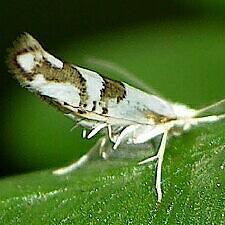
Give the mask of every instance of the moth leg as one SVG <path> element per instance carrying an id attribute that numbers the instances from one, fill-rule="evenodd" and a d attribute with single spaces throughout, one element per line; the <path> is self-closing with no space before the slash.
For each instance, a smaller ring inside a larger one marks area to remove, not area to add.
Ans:
<path id="1" fill-rule="evenodd" d="M 109 123 L 107 129 L 108 127 L 108 134 L 110 141 L 114 142 L 113 141 L 113 139 L 112 128 L 110 124 Z"/>
<path id="2" fill-rule="evenodd" d="M 79 168 L 80 168 L 86 164 L 95 156 L 97 151 L 101 152 L 100 153 L 104 150 L 102 150 L 107 142 L 107 138 L 106 136 L 102 136 L 97 142 L 88 152 L 79 159 L 70 165 L 62 168 L 56 169 L 58 170 L 53 171 L 53 174 L 58 175 L 64 175 L 70 173 L 75 170 Z"/>
<path id="3" fill-rule="evenodd" d="M 168 134 L 168 130 L 166 130 L 163 134 L 163 136 L 160 145 L 157 155 L 151 157 L 138 163 L 140 165 L 156 160 L 158 160 L 157 162 L 157 166 L 156 183 L 156 189 L 158 198 L 158 202 L 160 203 L 162 199 L 161 181 L 162 169 L 162 165 L 164 153 L 165 152 L 166 142 Z"/>
<path id="4" fill-rule="evenodd" d="M 114 150 L 116 150 L 120 144 L 124 139 L 126 137 L 136 129 L 138 125 L 134 124 L 136 125 L 131 125 L 127 127 L 121 132 L 116 141 L 113 147 Z"/>
<path id="5" fill-rule="evenodd" d="M 84 129 L 82 131 L 82 137 L 85 138 L 87 137 L 87 131 L 88 130 Z"/>
<path id="6" fill-rule="evenodd" d="M 99 151 L 100 158 L 101 156 L 103 159 L 107 159 L 108 158 L 107 154 L 108 155 L 104 149 L 106 145 L 107 141 L 106 137 L 105 140 L 104 138 L 100 144 Z"/>
<path id="7" fill-rule="evenodd" d="M 91 131 L 88 135 L 87 138 L 89 139 L 96 135 L 99 131 L 106 127 L 108 125 L 105 123 L 99 123 L 101 124 L 97 124 Z"/>

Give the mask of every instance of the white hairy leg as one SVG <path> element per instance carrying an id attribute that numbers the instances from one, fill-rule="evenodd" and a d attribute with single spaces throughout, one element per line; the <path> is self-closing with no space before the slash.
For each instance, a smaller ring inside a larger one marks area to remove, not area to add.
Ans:
<path id="1" fill-rule="evenodd" d="M 105 136 L 103 137 L 101 137 L 97 142 L 88 152 L 75 162 L 71 164 L 68 166 L 58 169 L 54 171 L 53 170 L 53 174 L 58 175 L 64 175 L 70 173 L 75 170 L 83 166 L 88 162 L 89 162 L 91 158 L 93 158 L 94 155 L 96 155 L 96 151 L 99 151 L 100 153 L 100 155 L 102 155 L 103 149 L 105 145 L 107 142 L 107 137 Z"/>
<path id="2" fill-rule="evenodd" d="M 165 150 L 167 137 L 168 135 L 168 130 L 166 130 L 163 134 L 163 136 L 160 145 L 157 155 L 151 157 L 138 163 L 138 165 L 141 165 L 158 159 L 157 166 L 156 183 L 156 189 L 158 198 L 158 202 L 160 203 L 162 199 L 161 181 L 162 167 L 163 158 Z"/>
<path id="3" fill-rule="evenodd" d="M 107 139 L 105 137 L 105 140 L 104 138 L 100 144 L 99 149 L 99 153 L 100 157 L 104 158 L 102 159 L 107 159 L 108 158 L 108 154 L 107 153 L 104 149 L 104 147 L 105 147 L 107 143 Z"/>
<path id="4" fill-rule="evenodd" d="M 114 150 L 118 149 L 117 148 L 126 136 L 127 136 L 131 133 L 140 125 L 136 124 L 133 124 L 135 125 L 130 125 L 123 130 L 118 137 L 113 147 Z"/>
<path id="5" fill-rule="evenodd" d="M 89 139 L 96 135 L 99 131 L 106 127 L 108 125 L 105 123 L 99 123 L 101 124 L 97 124 L 91 131 L 88 135 L 87 138 Z"/>

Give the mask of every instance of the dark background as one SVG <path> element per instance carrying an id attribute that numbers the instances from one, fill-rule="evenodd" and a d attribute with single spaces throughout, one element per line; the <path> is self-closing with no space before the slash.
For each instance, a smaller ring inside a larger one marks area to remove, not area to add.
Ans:
<path id="1" fill-rule="evenodd" d="M 95 39 L 100 40 L 113 33 L 120 34 L 133 27 L 139 32 L 138 28 L 145 26 L 161 38 L 164 29 L 172 25 L 176 33 L 176 27 L 184 27 L 188 24 L 188 29 L 185 35 L 185 29 L 175 38 L 178 42 L 191 32 L 195 33 L 204 26 L 204 41 L 207 41 L 207 30 L 221 41 L 222 50 L 219 46 L 220 62 L 216 65 L 218 52 L 214 52 L 212 46 L 206 65 L 211 63 L 216 67 L 221 66 L 218 77 L 209 70 L 209 79 L 205 79 L 205 98 L 199 97 L 201 82 L 195 85 L 193 90 L 198 90 L 198 97 L 194 101 L 195 105 L 207 104 L 224 97 L 224 64 L 222 52 L 225 51 L 225 46 L 222 42 L 225 35 L 225 1 L 213 0 L 181 1 L 177 0 L 139 1 L 98 1 L 94 0 L 60 1 L 42 1 L 38 0 L 26 1 L 10 1 L 1 1 L 0 16 L 0 56 L 1 116 L 0 161 L 0 175 L 3 176 L 27 171 L 54 167 L 65 164 L 73 159 L 77 158 L 92 145 L 93 141 L 86 142 L 80 138 L 80 129 L 72 133 L 67 131 L 74 125 L 57 112 L 41 102 L 18 85 L 7 71 L 5 62 L 6 50 L 20 33 L 24 31 L 31 33 L 51 52 L 70 60 L 73 58 L 72 45 L 73 50 L 77 49 L 77 55 L 84 50 L 88 52 L 88 47 L 82 45 L 91 46 Z M 179 98 L 174 94 L 168 94 L 179 101 L 186 100 L 189 104 L 192 100 L 192 94 L 185 94 L 178 88 Z M 204 63 L 197 69 L 186 68 L 192 75 L 194 80 Z M 183 88 L 187 84 L 184 76 L 180 81 Z M 163 81 L 155 81 L 155 86 L 162 87 Z M 167 77 L 168 82 L 164 82 L 172 92 L 171 85 Z M 216 91 L 213 96 L 210 90 L 206 91 L 208 87 Z M 208 46 L 215 45 L 209 37 Z M 129 58 L 128 54 L 121 53 L 121 58 L 125 57 Z M 172 67 L 168 62 L 168 68 L 177 66 L 175 62 Z M 209 55 L 207 50 L 201 54 Z M 198 52 L 198 45 L 193 46 Z M 189 85 L 193 79 L 189 77 Z M 76 48 L 71 43 L 80 46 Z M 181 52 L 185 53 L 187 46 Z M 191 59 L 193 54 L 186 57 Z M 139 67 L 135 63 L 132 67 Z M 135 56 L 131 54 L 131 59 Z M 201 38 L 201 35 L 196 38 Z"/>

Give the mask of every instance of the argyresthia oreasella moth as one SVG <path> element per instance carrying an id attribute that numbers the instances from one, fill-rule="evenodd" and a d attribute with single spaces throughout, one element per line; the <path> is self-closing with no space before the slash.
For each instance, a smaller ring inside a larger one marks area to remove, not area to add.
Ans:
<path id="1" fill-rule="evenodd" d="M 158 197 L 158 202 L 161 202 L 162 197 L 161 184 L 161 172 L 164 152 L 168 135 L 175 135 L 179 134 L 195 125 L 202 123 L 214 122 L 225 118 L 225 99 L 214 104 L 199 110 L 192 109 L 184 105 L 175 103 L 169 102 L 151 93 L 146 93 L 123 82 L 117 81 L 104 77 L 97 73 L 62 61 L 56 58 L 44 50 L 40 44 L 30 35 L 26 33 L 18 38 L 10 52 L 8 59 L 8 63 L 10 71 L 21 84 L 60 110 L 67 116 L 78 122 L 78 124 L 91 131 L 87 135 L 84 131 L 84 137 L 90 138 L 101 131 L 106 131 L 97 144 L 102 157 L 106 158 L 106 153 L 103 148 L 109 140 L 113 143 L 113 149 L 116 149 L 122 143 L 133 145 L 146 142 L 158 136 L 162 136 L 160 146 L 157 154 L 140 162 L 139 165 L 157 160 L 156 188 Z M 62 175 L 72 171 L 83 165 L 90 158 L 91 152 L 88 152 L 76 162 L 64 168 L 54 171 L 54 174 Z M 216 113 L 209 114 L 216 110 Z"/>

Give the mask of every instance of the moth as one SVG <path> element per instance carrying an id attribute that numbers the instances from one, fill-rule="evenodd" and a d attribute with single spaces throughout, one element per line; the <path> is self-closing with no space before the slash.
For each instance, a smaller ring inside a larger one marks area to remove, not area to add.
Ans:
<path id="1" fill-rule="evenodd" d="M 19 82 L 24 87 L 31 91 L 61 111 L 84 128 L 83 136 L 89 139 L 101 131 L 103 135 L 99 140 L 96 145 L 102 157 L 107 159 L 107 153 L 104 148 L 108 142 L 113 143 L 113 149 L 116 150 L 122 143 L 126 145 L 135 145 L 148 142 L 156 137 L 160 136 L 161 140 L 157 154 L 146 159 L 138 163 L 140 165 L 148 163 L 153 161 L 157 161 L 156 174 L 156 189 L 159 204 L 162 200 L 161 179 L 163 158 L 167 140 L 169 136 L 179 135 L 188 130 L 193 126 L 203 123 L 208 123 L 217 121 L 225 118 L 225 99 L 201 109 L 197 110 L 191 108 L 185 105 L 171 102 L 151 93 L 147 93 L 131 86 L 126 83 L 108 78 L 93 71 L 85 69 L 75 65 L 61 61 L 43 49 L 37 40 L 27 33 L 23 33 L 14 43 L 13 46 L 9 51 L 8 62 L 9 70 Z M 54 171 L 54 174 L 63 175 L 68 173 L 84 165 L 90 158 L 92 154 L 91 150 L 74 163 L 66 167 Z M 86 134 L 86 130 L 90 131 Z"/>

